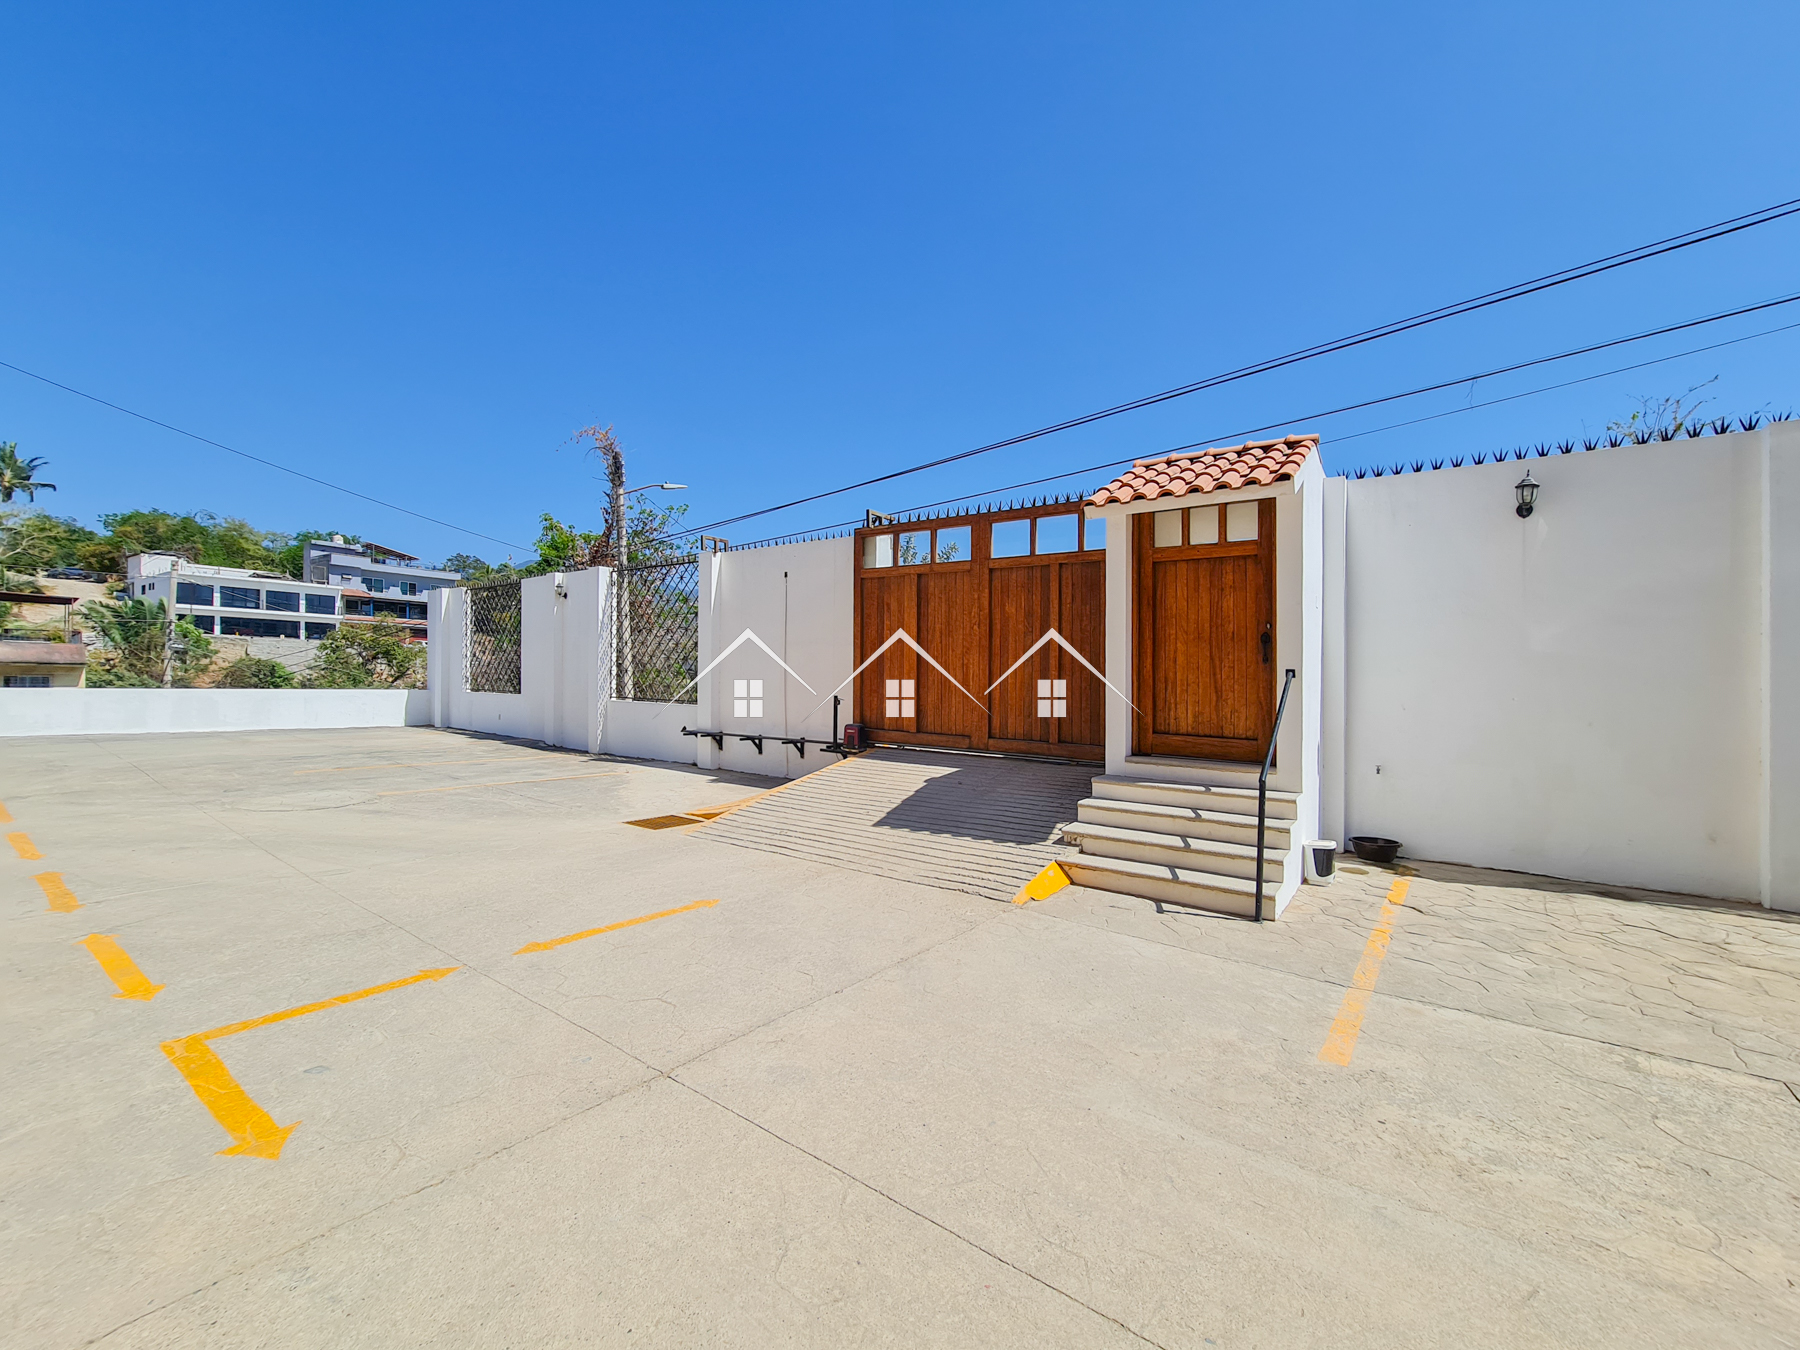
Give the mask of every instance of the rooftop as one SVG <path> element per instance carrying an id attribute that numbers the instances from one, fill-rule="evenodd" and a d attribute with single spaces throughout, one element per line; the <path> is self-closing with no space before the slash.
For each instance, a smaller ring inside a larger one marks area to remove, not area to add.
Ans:
<path id="1" fill-rule="evenodd" d="M 1200 494 L 1292 479 L 1309 456 L 1317 452 L 1319 439 L 1315 434 L 1249 442 L 1240 446 L 1215 448 L 1136 461 L 1130 469 L 1088 498 L 1091 506 Z"/>

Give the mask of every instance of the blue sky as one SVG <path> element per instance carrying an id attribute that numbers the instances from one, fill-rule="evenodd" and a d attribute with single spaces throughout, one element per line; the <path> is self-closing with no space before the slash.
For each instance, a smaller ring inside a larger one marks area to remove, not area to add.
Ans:
<path id="1" fill-rule="evenodd" d="M 0 21 L 7 113 L 0 125 L 0 358 L 306 472 L 523 547 L 472 538 L 249 464 L 0 369 L 0 438 L 51 460 L 43 506 L 82 518 L 142 505 L 243 516 L 268 529 L 345 529 L 421 555 L 530 556 L 540 511 L 592 528 L 599 518 L 599 469 L 563 443 L 580 424 L 616 423 L 636 481 L 685 481 L 694 525 L 982 443 L 1799 195 L 1796 86 L 1768 64 L 1800 40 L 1793 4 L 1631 4 L 606 6 L 8 6 Z M 1800 306 L 1366 414 L 1308 421 L 1316 410 L 1800 290 L 1800 217 L 1469 318 L 724 531 L 741 540 L 892 510 L 1279 421 L 1324 433 L 1328 469 L 1573 436 L 1710 377 L 1719 412 L 1800 405 L 1800 330 L 1377 436 L 1354 433 L 1800 320 Z"/>

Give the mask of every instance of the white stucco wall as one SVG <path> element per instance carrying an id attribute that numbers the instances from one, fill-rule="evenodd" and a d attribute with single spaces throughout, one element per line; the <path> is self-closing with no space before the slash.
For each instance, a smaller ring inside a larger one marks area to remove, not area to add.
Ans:
<path id="1" fill-rule="evenodd" d="M 823 741 L 832 735 L 830 691 L 854 669 L 853 540 L 838 538 L 701 556 L 700 664 L 704 668 L 748 627 L 804 679 L 810 691 L 753 643 L 744 643 L 702 682 L 691 726 L 729 733 L 721 751 L 708 739 L 698 741 L 699 764 L 791 778 L 835 760 L 814 745 L 804 755 L 769 738 L 802 736 Z M 733 709 L 733 681 L 762 679 L 765 709 L 762 718 L 736 718 Z M 841 722 L 853 721 L 851 687 L 842 690 Z M 764 734 L 763 753 L 733 737 L 743 733 Z"/>
<path id="2" fill-rule="evenodd" d="M 1330 582 L 1326 832 L 1398 837 L 1412 856 L 1722 897 L 1771 899 L 1766 872 L 1792 876 L 1797 859 L 1787 838 L 1800 806 L 1794 701 L 1800 682 L 1800 425 L 1769 430 L 1332 484 L 1327 496 Z M 1516 517 L 1514 485 L 1528 466 L 1542 486 L 1533 516 Z"/>
<path id="3" fill-rule="evenodd" d="M 603 662 L 601 658 L 601 616 L 609 573 L 604 568 L 526 578 L 521 584 L 521 693 L 511 694 L 469 691 L 464 661 L 466 589 L 442 589 L 429 594 L 429 619 L 434 637 L 427 654 L 432 724 L 532 740 L 592 752 L 598 748 Z"/>
<path id="4" fill-rule="evenodd" d="M 195 689 L 50 689 L 0 689 L 0 736 L 79 735 L 382 727 L 429 724 L 429 705 L 424 690 Z"/>

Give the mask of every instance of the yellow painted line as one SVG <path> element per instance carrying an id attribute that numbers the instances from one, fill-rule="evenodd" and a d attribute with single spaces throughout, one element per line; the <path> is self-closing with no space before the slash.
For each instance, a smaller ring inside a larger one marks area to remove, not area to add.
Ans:
<path id="1" fill-rule="evenodd" d="M 819 775 L 840 767 L 849 761 L 849 758 L 840 758 L 835 764 L 827 765 L 811 773 L 791 780 L 766 791 L 730 804 L 708 819 L 702 820 L 701 825 L 709 825 L 723 819 L 769 796 L 778 794 L 800 783 L 816 779 Z M 699 811 L 687 813 L 698 815 Z"/>
<path id="2" fill-rule="evenodd" d="M 1392 936 L 1392 926 L 1399 914 L 1410 886 L 1409 878 L 1401 878 L 1394 881 L 1387 894 L 1376 925 L 1368 937 L 1359 962 L 1318 1058 L 1322 1062 L 1346 1066 L 1350 1063 L 1369 1001 Z"/>
<path id="3" fill-rule="evenodd" d="M 516 785 L 604 776 L 616 776 L 624 774 L 624 769 L 594 773 L 540 777 L 527 779 L 452 785 L 430 788 L 384 791 L 374 795 L 380 796 L 405 795 L 462 790 L 486 787 Z"/>
<path id="4" fill-rule="evenodd" d="M 298 1121 L 280 1127 L 242 1088 L 207 1042 L 426 981 L 437 981 L 461 967 L 426 969 L 416 974 L 362 990 L 165 1042 L 160 1046 L 196 1096 L 235 1142 L 219 1153 L 277 1159 Z"/>
<path id="5" fill-rule="evenodd" d="M 163 1043 L 161 1048 L 205 1108 L 235 1141 L 232 1145 L 219 1151 L 221 1155 L 251 1156 L 277 1160 L 289 1136 L 300 1122 L 279 1126 L 234 1079 L 220 1057 L 207 1045 L 205 1036 L 192 1036 Z"/>
<path id="6" fill-rule="evenodd" d="M 0 803 L 0 823 L 9 823 L 13 821 L 13 818 L 5 807 L 3 803 Z"/>
<path id="7" fill-rule="evenodd" d="M 59 912 L 70 912 L 80 907 L 80 902 L 64 881 L 61 873 L 47 872 L 32 877 L 45 893 L 50 911 Z"/>
<path id="8" fill-rule="evenodd" d="M 131 958 L 119 945 L 115 935 L 91 934 L 77 943 L 86 948 L 117 987 L 115 998 L 149 1001 L 166 986 L 152 983 Z"/>
<path id="9" fill-rule="evenodd" d="M 410 768 L 427 768 L 458 765 L 518 762 L 548 758 L 547 754 L 523 756 L 436 761 L 344 766 L 297 770 L 293 771 L 295 775 Z"/>
<path id="10" fill-rule="evenodd" d="M 709 899 L 587 930 L 545 941 L 531 943 L 517 950 L 514 954 L 526 954 L 544 951 L 591 937 L 697 909 L 715 906 L 720 902 L 716 899 Z"/>
<path id="11" fill-rule="evenodd" d="M 761 799 L 766 793 L 758 793 L 753 796 L 711 806 L 690 809 L 684 813 L 691 817 L 710 821 Z"/>
<path id="12" fill-rule="evenodd" d="M 19 857 L 26 860 L 41 860 L 44 856 L 36 847 L 25 832 L 15 832 L 7 834 L 7 839 Z"/>
<path id="13" fill-rule="evenodd" d="M 1030 901 L 1042 900 L 1071 884 L 1071 879 L 1060 862 L 1052 862 L 1022 886 L 1011 901 L 1016 905 L 1022 905 Z"/>
<path id="14" fill-rule="evenodd" d="M 461 967 L 447 967 L 422 970 L 416 974 L 329 999 L 303 1005 L 199 1033 L 200 1038 L 209 1041 L 298 1017 L 329 1008 L 344 1005 L 417 983 L 440 980 Z"/>

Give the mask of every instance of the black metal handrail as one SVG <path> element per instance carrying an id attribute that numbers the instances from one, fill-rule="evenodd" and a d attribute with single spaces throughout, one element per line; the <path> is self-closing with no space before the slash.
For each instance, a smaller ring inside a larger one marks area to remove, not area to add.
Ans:
<path id="1" fill-rule="evenodd" d="M 1275 719 L 1259 778 L 1253 918 L 1257 922 L 1263 921 L 1264 847 L 1266 823 L 1266 802 L 1267 780 L 1275 751 L 1278 734 L 1283 718 L 1290 688 L 1297 672 L 1291 668 L 1286 670 Z"/>

